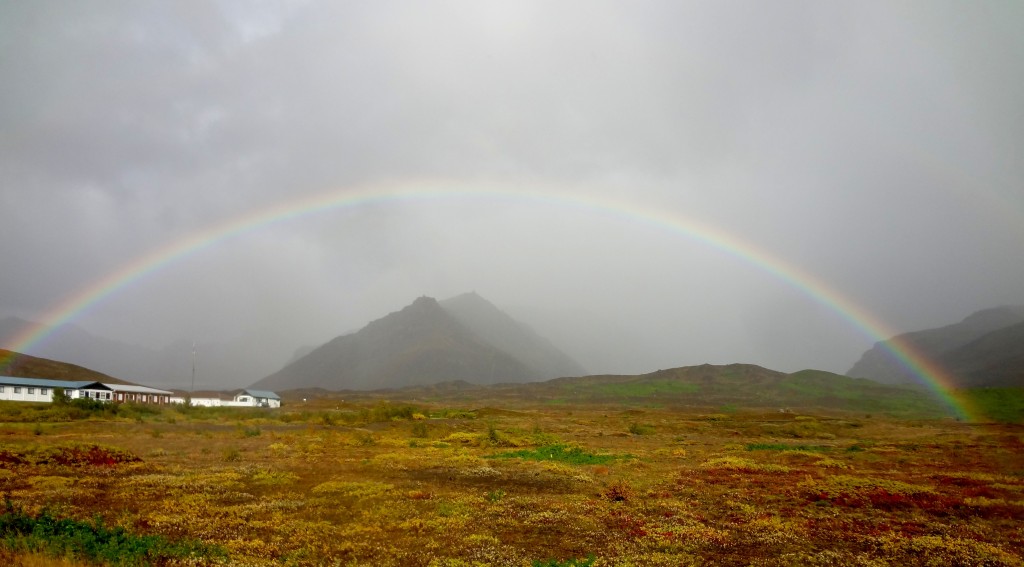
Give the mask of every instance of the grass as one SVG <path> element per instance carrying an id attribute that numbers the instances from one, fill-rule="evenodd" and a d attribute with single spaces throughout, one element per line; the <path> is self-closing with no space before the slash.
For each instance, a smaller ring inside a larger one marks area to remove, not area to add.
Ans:
<path id="1" fill-rule="evenodd" d="M 747 451 L 793 451 L 816 452 L 827 452 L 833 449 L 832 447 L 821 445 L 797 445 L 777 443 L 749 443 L 744 446 Z"/>
<path id="2" fill-rule="evenodd" d="M 668 394 L 694 394 L 698 392 L 700 387 L 696 384 L 672 380 L 650 380 L 641 382 L 631 382 L 595 384 L 584 386 L 586 392 L 593 396 L 598 396 L 616 398 L 649 398 L 653 396 Z"/>
<path id="3" fill-rule="evenodd" d="M 604 465 L 619 459 L 629 458 L 629 455 L 594 454 L 585 451 L 579 447 L 555 444 L 535 448 L 501 453 L 487 456 L 486 458 L 495 459 L 510 459 L 514 458 L 537 461 L 552 461 L 575 465 Z"/>
<path id="4" fill-rule="evenodd" d="M 587 558 L 579 559 L 574 558 L 563 560 L 550 559 L 542 561 L 536 560 L 532 562 L 533 567 L 591 567 L 596 562 L 596 557 L 590 554 Z"/>
<path id="5" fill-rule="evenodd" d="M 1024 388 L 978 388 L 954 392 L 953 396 L 962 406 L 970 408 L 979 415 L 996 422 L 1005 423 L 1024 423 Z"/>
<path id="6" fill-rule="evenodd" d="M 722 404 L 664 409 L 580 404 L 552 407 L 540 399 L 458 399 L 467 410 L 432 404 L 366 399 L 344 402 L 325 400 L 273 410 L 234 408 L 159 408 L 137 420 L 118 413 L 72 420 L 0 420 L 0 493 L 8 496 L 7 519 L 32 529 L 10 530 L 0 537 L 0 564 L 25 565 L 245 565 L 253 567 L 335 565 L 432 566 L 451 565 L 653 565 L 1022 565 L 1024 509 L 1024 431 L 1012 424 L 962 424 L 950 419 L 902 419 L 800 409 L 800 416 L 737 406 L 725 413 Z M 19 409 L 20 417 L 41 416 L 43 409 Z M 644 434 L 630 434 L 633 423 L 648 426 Z"/>

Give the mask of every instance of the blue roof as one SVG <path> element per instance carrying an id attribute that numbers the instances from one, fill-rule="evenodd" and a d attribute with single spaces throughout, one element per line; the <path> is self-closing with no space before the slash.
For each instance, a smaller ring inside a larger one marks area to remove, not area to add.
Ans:
<path id="1" fill-rule="evenodd" d="M 278 395 L 271 391 L 254 390 L 250 389 L 245 389 L 244 392 L 252 396 L 257 398 L 280 399 Z"/>
<path id="2" fill-rule="evenodd" d="M 109 389 L 105 386 L 95 381 L 71 381 L 16 377 L 0 376 L 0 385 L 5 385 L 35 387 L 41 387 L 73 389 L 81 389 L 87 387 L 99 387 L 102 389 Z"/>

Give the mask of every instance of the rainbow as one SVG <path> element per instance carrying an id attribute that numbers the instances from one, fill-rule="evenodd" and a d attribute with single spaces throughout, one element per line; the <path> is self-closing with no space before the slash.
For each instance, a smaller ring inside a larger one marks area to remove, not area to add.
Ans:
<path id="1" fill-rule="evenodd" d="M 437 181 L 419 181 L 391 186 L 361 187 L 329 191 L 284 202 L 208 227 L 146 254 L 94 282 L 51 307 L 37 326 L 25 330 L 10 343 L 9 351 L 25 352 L 58 328 L 83 314 L 117 293 L 180 259 L 200 252 L 233 237 L 309 215 L 390 202 L 426 200 L 480 200 L 538 204 L 582 210 L 598 215 L 620 217 L 688 238 L 737 258 L 773 276 L 836 313 L 874 341 L 884 341 L 892 356 L 911 371 L 961 419 L 973 420 L 975 414 L 951 395 L 952 379 L 943 369 L 905 342 L 890 339 L 898 334 L 876 317 L 814 275 L 726 231 L 672 211 L 644 206 L 622 200 L 557 190 L 544 191 L 488 186 L 482 189 L 459 182 Z M 10 362 L 0 357 L 0 369 Z"/>

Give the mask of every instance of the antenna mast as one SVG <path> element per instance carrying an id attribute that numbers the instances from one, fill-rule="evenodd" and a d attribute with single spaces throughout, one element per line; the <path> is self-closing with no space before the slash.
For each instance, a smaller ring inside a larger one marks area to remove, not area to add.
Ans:
<path id="1" fill-rule="evenodd" d="M 190 398 L 192 393 L 194 393 L 195 378 L 196 370 L 196 348 L 195 341 L 193 341 L 192 350 L 192 379 L 190 393 Z"/>

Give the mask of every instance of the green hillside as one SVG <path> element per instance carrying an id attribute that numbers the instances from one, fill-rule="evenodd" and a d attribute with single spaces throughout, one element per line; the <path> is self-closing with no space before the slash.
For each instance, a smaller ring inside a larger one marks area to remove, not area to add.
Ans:
<path id="1" fill-rule="evenodd" d="M 980 388 L 959 390 L 953 393 L 953 397 L 962 405 L 982 418 L 995 422 L 1008 423 L 1024 423 L 1024 388 L 1016 387 L 1009 387 L 1005 388 Z"/>
<path id="2" fill-rule="evenodd" d="M 788 374 L 749 364 L 706 365 L 661 370 L 643 375 L 607 375 L 561 378 L 537 383 L 482 386 L 461 383 L 459 388 L 415 388 L 387 392 L 386 396 L 479 403 L 514 403 L 518 400 L 556 405 L 598 405 L 631 407 L 701 408 L 712 411 L 727 409 L 761 409 L 774 412 L 789 411 L 833 410 L 916 419 L 951 418 L 953 414 L 949 406 L 925 388 L 910 386 L 889 386 L 865 379 L 852 378 L 824 371 L 808 370 Z"/>

